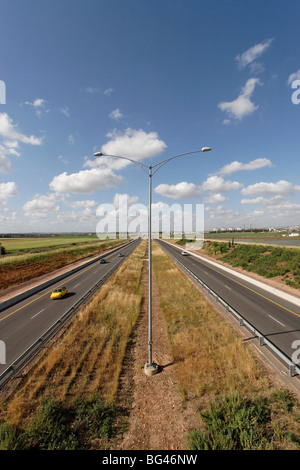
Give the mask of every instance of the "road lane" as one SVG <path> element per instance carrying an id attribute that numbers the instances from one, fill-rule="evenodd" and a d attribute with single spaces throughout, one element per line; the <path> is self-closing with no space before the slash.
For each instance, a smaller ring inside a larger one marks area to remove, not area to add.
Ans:
<path id="1" fill-rule="evenodd" d="M 121 259 L 124 259 L 136 248 L 140 241 L 140 239 L 121 247 L 117 252 L 105 256 L 107 264 L 100 264 L 99 260 L 75 273 L 66 277 L 58 283 L 39 292 L 19 303 L 5 310 L 0 313 L 0 339 L 5 342 L 6 350 L 6 365 L 0 365 L 0 375 L 12 363 L 40 337 L 66 312 L 109 272 Z M 61 299 L 51 300 L 50 295 L 53 289 L 66 285 L 68 291 L 67 295 Z M 124 255 L 124 258 L 117 256 L 121 251 Z"/>
<path id="2" fill-rule="evenodd" d="M 177 259 L 215 292 L 227 303 L 273 343 L 290 358 L 294 351 L 293 345 L 295 340 L 300 340 L 300 307 L 282 298 L 268 292 L 241 279 L 233 274 L 229 274 L 215 267 L 212 267 L 209 263 L 199 259 L 190 254 L 186 256 L 181 255 L 181 251 L 177 248 L 165 242 L 159 240 L 158 243 L 163 246 L 165 250 Z"/>

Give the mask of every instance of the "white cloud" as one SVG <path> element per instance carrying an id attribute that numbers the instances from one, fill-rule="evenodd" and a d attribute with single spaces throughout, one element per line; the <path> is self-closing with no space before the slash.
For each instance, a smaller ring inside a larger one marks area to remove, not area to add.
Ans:
<path id="1" fill-rule="evenodd" d="M 259 57 L 268 49 L 271 44 L 273 40 L 274 39 L 268 39 L 251 47 L 243 53 L 242 54 L 238 54 L 235 58 L 241 68 L 243 68 L 249 65 L 252 65 L 252 70 L 253 72 L 255 67 L 258 71 L 258 67 L 262 72 L 261 64 L 254 62 Z M 254 68 L 253 69 L 253 64 L 255 64 Z"/>
<path id="2" fill-rule="evenodd" d="M 229 199 L 227 198 L 221 194 L 219 193 L 215 193 L 217 194 L 213 194 L 205 198 L 204 198 L 203 202 L 206 203 L 213 204 L 217 203 L 219 204 L 227 201 Z"/>
<path id="3" fill-rule="evenodd" d="M 59 154 L 58 159 L 64 163 L 66 165 L 70 162 L 62 156 L 64 155 L 60 155 Z"/>
<path id="4" fill-rule="evenodd" d="M 113 200 L 113 206 L 116 208 L 122 207 L 123 205 L 127 205 L 127 207 L 129 207 L 134 204 L 137 204 L 139 200 L 140 199 L 136 196 L 130 196 L 127 194 L 122 194 L 116 193 Z"/>
<path id="5" fill-rule="evenodd" d="M 0 169 L 0 173 L 9 173 L 11 169 L 11 163 L 9 159 L 8 159 L 4 153 L 0 153 Z M 0 152 L 1 152 L 1 146 L 0 148 Z"/>
<path id="6" fill-rule="evenodd" d="M 244 117 L 253 113 L 258 107 L 250 99 L 253 93 L 256 86 L 260 83 L 259 79 L 255 78 L 250 78 L 242 89 L 240 95 L 234 100 L 230 102 L 223 102 L 219 103 L 218 107 L 223 111 L 229 114 L 229 116 L 239 120 L 243 119 Z M 228 119 L 226 119 L 226 124 L 228 124 Z"/>
<path id="7" fill-rule="evenodd" d="M 44 195 L 36 194 L 32 200 L 27 202 L 22 206 L 26 216 L 30 217 L 39 218 L 46 218 L 50 213 L 59 211 L 59 207 L 57 204 L 57 195 L 48 195 L 50 196 Z"/>
<path id="8" fill-rule="evenodd" d="M 82 201 L 65 202 L 65 205 L 74 209 L 84 208 L 85 209 L 90 209 L 95 208 L 98 204 L 96 201 L 92 200 L 80 200 Z"/>
<path id="9" fill-rule="evenodd" d="M 106 157 L 101 157 L 93 160 L 85 158 L 84 167 L 89 167 L 92 169 L 84 170 L 71 174 L 63 173 L 54 177 L 49 186 L 53 190 L 58 192 L 89 193 L 102 189 L 107 189 L 111 187 L 116 187 L 123 181 L 122 177 L 117 175 L 113 170 L 123 168 L 130 163 L 128 160 Z M 166 146 L 164 142 L 160 140 L 155 132 L 146 133 L 142 130 L 127 129 L 122 133 L 115 131 L 107 135 L 111 138 L 101 149 L 104 154 L 117 155 L 139 160 L 156 155 L 162 152 Z"/>
<path id="10" fill-rule="evenodd" d="M 6 202 L 9 197 L 13 197 L 18 195 L 18 193 L 17 186 L 15 182 L 9 182 L 5 183 L 0 183 L 0 200 Z"/>
<path id="11" fill-rule="evenodd" d="M 258 158 L 256 159 L 251 161 L 247 163 L 243 163 L 238 161 L 234 161 L 222 167 L 220 171 L 216 173 L 222 175 L 226 175 L 231 174 L 238 171 L 245 170 L 253 170 L 260 169 L 267 166 L 269 167 L 272 166 L 272 162 L 269 159 L 265 158 Z"/>
<path id="12" fill-rule="evenodd" d="M 70 112 L 68 106 L 65 106 L 60 108 L 61 113 L 68 117 L 70 117 Z"/>
<path id="13" fill-rule="evenodd" d="M 284 201 L 284 202 L 279 203 L 276 205 L 272 206 L 268 209 L 270 213 L 275 213 L 277 217 L 278 216 L 288 216 L 289 218 L 289 226 L 291 218 L 295 218 L 295 217 L 300 215 L 300 204 L 295 204 L 288 201 Z"/>
<path id="14" fill-rule="evenodd" d="M 284 194 L 291 194 L 296 191 L 300 191 L 300 186 L 294 185 L 286 180 L 281 180 L 275 183 L 270 183 L 262 182 L 251 185 L 241 190 L 242 194 L 246 195 L 269 194 L 273 194 L 277 195 Z"/>
<path id="15" fill-rule="evenodd" d="M 46 107 L 46 103 L 47 103 L 44 99 L 38 98 L 32 102 L 26 101 L 25 104 L 28 105 L 32 106 L 35 110 L 37 115 L 40 116 L 42 113 L 42 111 L 49 112 L 48 108 L 47 110 Z"/>
<path id="16" fill-rule="evenodd" d="M 0 113 L 0 136 L 1 136 L 12 141 L 22 142 L 23 143 L 33 145 L 41 145 L 43 141 L 43 137 L 38 137 L 31 135 L 32 136 L 27 136 L 23 134 L 18 131 L 16 125 L 13 124 L 12 120 L 7 113 Z"/>
<path id="17" fill-rule="evenodd" d="M 69 144 L 74 145 L 75 141 L 74 137 L 71 133 L 68 137 L 68 140 Z"/>
<path id="18" fill-rule="evenodd" d="M 224 180 L 224 178 L 220 176 L 215 175 L 207 178 L 207 180 L 201 185 L 201 189 L 204 191 L 210 191 L 211 193 L 215 193 L 228 192 L 242 188 L 243 185 L 241 183 L 234 181 L 228 181 Z"/>
<path id="19" fill-rule="evenodd" d="M 287 81 L 287 84 L 290 85 L 292 84 L 294 80 L 300 80 L 300 69 L 298 69 L 298 70 L 290 75 Z"/>
<path id="20" fill-rule="evenodd" d="M 161 184 L 155 188 L 155 192 L 163 196 L 175 199 L 182 199 L 186 198 L 195 197 L 201 193 L 201 189 L 192 183 L 182 182 L 175 185 Z"/>
<path id="21" fill-rule="evenodd" d="M 224 206 L 220 205 L 215 208 L 212 208 L 208 206 L 205 209 L 208 214 L 209 214 L 209 218 L 212 219 L 219 221 L 221 220 L 222 221 L 222 225 L 225 224 L 225 226 L 228 226 L 228 222 L 234 220 L 236 220 L 239 215 L 238 213 L 230 209 L 225 209 Z"/>
<path id="22" fill-rule="evenodd" d="M 283 200 L 283 196 L 279 195 L 273 197 L 268 199 L 261 196 L 258 197 L 253 199 L 243 199 L 241 200 L 241 204 L 249 204 L 247 205 L 256 204 L 261 204 L 269 206 L 274 205 L 276 205 Z"/>
<path id="23" fill-rule="evenodd" d="M 123 115 L 119 109 L 119 108 L 114 109 L 116 110 L 111 111 L 111 113 L 109 115 L 110 118 L 116 120 L 117 120 L 124 116 Z"/>
<path id="24" fill-rule="evenodd" d="M 106 135 L 112 139 L 101 147 L 101 151 L 103 154 L 120 156 L 139 161 L 158 155 L 164 151 L 167 146 L 164 141 L 160 140 L 156 132 L 146 132 L 141 129 L 139 130 L 128 128 L 122 133 L 116 130 Z M 124 168 L 130 164 L 128 160 L 106 157 L 102 157 L 92 160 L 86 159 L 84 166 L 106 168 L 108 167 L 116 170 Z"/>
<path id="25" fill-rule="evenodd" d="M 19 157 L 20 155 L 19 148 L 19 144 L 22 143 L 33 145 L 41 145 L 44 138 L 40 138 L 33 136 L 27 136 L 23 134 L 18 131 L 16 125 L 13 124 L 12 120 L 7 113 L 0 113 L 0 135 L 3 139 L 0 145 L 0 173 L 9 173 L 11 169 L 11 162 L 8 157 L 12 155 Z"/>
<path id="26" fill-rule="evenodd" d="M 104 95 L 108 96 L 115 90 L 112 88 L 108 88 L 104 90 Z"/>
<path id="27" fill-rule="evenodd" d="M 206 198 L 205 202 L 209 201 L 213 203 L 218 202 L 225 202 L 227 199 L 219 193 L 224 192 L 228 192 L 236 190 L 241 188 L 244 186 L 240 183 L 235 181 L 226 181 L 223 177 L 214 175 L 207 178 L 208 179 L 198 186 L 193 183 L 181 182 L 175 185 L 163 184 L 158 185 L 155 189 L 155 192 L 166 197 L 177 199 L 181 199 L 200 196 L 199 195 L 206 191 L 210 193 L 210 197 Z"/>
<path id="28" fill-rule="evenodd" d="M 107 189 L 113 187 L 117 187 L 119 183 L 124 179 L 116 174 L 111 170 L 107 169 L 94 168 L 90 170 L 82 170 L 77 173 L 69 174 L 65 172 L 57 176 L 55 176 L 49 186 L 52 190 L 60 193 L 64 192 L 79 193 L 90 193 L 102 189 Z"/>
<path id="29" fill-rule="evenodd" d="M 87 93 L 93 94 L 95 93 L 99 93 L 101 91 L 100 88 L 96 87 L 89 86 L 85 88 L 81 91 L 83 91 Z"/>

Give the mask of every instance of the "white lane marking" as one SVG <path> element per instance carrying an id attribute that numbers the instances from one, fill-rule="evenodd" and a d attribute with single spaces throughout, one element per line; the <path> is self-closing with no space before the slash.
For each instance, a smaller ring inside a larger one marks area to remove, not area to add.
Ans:
<path id="1" fill-rule="evenodd" d="M 42 310 L 31 317 L 31 319 L 32 319 L 44 311 L 44 309 L 42 309 Z"/>
<path id="2" fill-rule="evenodd" d="M 286 326 L 275 318 L 270 315 L 267 315 L 282 326 L 284 327 Z"/>
<path id="3" fill-rule="evenodd" d="M 226 288 L 230 290 L 232 290 L 229 286 L 225 285 Z"/>
<path id="4" fill-rule="evenodd" d="M 81 283 L 79 283 L 75 285 L 74 288 L 78 287 L 80 284 Z"/>

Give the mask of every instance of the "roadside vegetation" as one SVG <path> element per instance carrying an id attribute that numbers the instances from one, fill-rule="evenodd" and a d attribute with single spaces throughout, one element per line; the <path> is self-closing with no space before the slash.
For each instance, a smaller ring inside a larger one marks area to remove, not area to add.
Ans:
<path id="1" fill-rule="evenodd" d="M 139 315 L 142 296 L 140 288 L 140 280 L 147 243 L 142 242 L 111 278 L 106 282 L 86 306 L 81 308 L 64 334 L 47 352 L 26 376 L 16 391 L 0 405 L 0 449 L 70 449 L 105 449 L 116 435 L 122 432 L 125 425 L 127 410 L 115 405 L 123 362 L 135 323 Z"/>
<path id="2" fill-rule="evenodd" d="M 0 406 L 0 450 L 29 449 L 70 449 L 113 449 L 118 446 L 126 429 L 128 414 L 128 397 L 120 400 L 120 377 L 123 363 L 128 357 L 132 334 L 140 312 L 143 294 L 141 290 L 141 276 L 147 248 L 144 240 L 84 308 L 82 307 L 66 331 L 28 373 L 14 392 Z M 252 449 L 287 450 L 300 449 L 300 407 L 295 395 L 288 389 L 278 386 L 271 373 L 257 357 L 242 337 L 211 305 L 205 297 L 158 245 L 153 244 L 153 272 L 173 358 L 173 372 L 184 407 L 193 401 L 199 411 L 199 427 L 191 430 L 186 437 L 187 449 L 244 450 Z"/>
<path id="3" fill-rule="evenodd" d="M 5 247 L 5 255 L 14 256 L 23 254 L 27 254 L 31 252 L 38 252 L 60 248 L 65 248 L 71 245 L 94 243 L 100 240 L 95 234 L 93 235 L 74 235 L 58 236 L 22 237 L 0 238 L 0 242 L 2 247 L 2 255 Z"/>
<path id="4" fill-rule="evenodd" d="M 268 245 L 246 244 L 234 244 L 231 242 L 214 242 L 205 242 L 201 252 L 214 256 L 218 259 L 227 263 L 234 267 L 240 267 L 245 270 L 267 278 L 272 278 L 279 277 L 281 281 L 294 288 L 300 289 L 300 249 L 296 248 L 295 249 Z"/>
<path id="5" fill-rule="evenodd" d="M 101 240 L 94 238 L 90 241 L 84 240 L 83 243 L 81 237 L 75 238 L 63 239 L 64 246 L 57 249 L 57 243 L 53 240 L 48 242 L 48 246 L 44 239 L 41 246 L 41 239 L 32 240 L 29 247 L 29 241 L 16 244 L 14 249 L 9 250 L 3 243 L 7 255 L 0 257 L 0 291 L 20 284 L 26 281 L 51 272 L 79 260 L 96 254 L 124 243 L 124 240 L 119 239 L 111 240 Z"/>
<path id="6" fill-rule="evenodd" d="M 196 400 L 200 411 L 201 424 L 198 429 L 192 430 L 187 437 L 189 449 L 300 449 L 300 408 L 295 396 L 289 390 L 278 389 L 273 384 L 270 374 L 231 325 L 227 324 L 222 315 L 215 310 L 202 294 L 159 246 L 155 245 L 153 249 L 153 267 L 159 292 L 161 308 L 163 312 L 175 366 L 175 373 L 180 385 L 180 391 L 183 401 Z"/>

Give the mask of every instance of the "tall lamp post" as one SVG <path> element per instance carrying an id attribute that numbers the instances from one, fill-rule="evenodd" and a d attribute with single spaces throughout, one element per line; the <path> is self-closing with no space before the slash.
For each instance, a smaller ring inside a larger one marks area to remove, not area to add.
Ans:
<path id="1" fill-rule="evenodd" d="M 162 161 L 154 165 L 147 165 L 139 161 L 126 157 L 122 156 L 110 155 L 99 152 L 94 153 L 94 156 L 99 157 L 113 157 L 127 160 L 139 166 L 149 177 L 149 201 L 148 224 L 148 245 L 149 267 L 149 302 L 148 325 L 148 361 L 145 365 L 145 374 L 149 376 L 155 375 L 158 370 L 158 365 L 153 362 L 152 357 L 152 286 L 152 230 L 151 226 L 152 220 L 152 176 L 164 165 L 171 160 L 175 158 L 201 152 L 206 152 L 212 149 L 209 147 L 204 147 L 200 150 L 176 155 Z"/>

